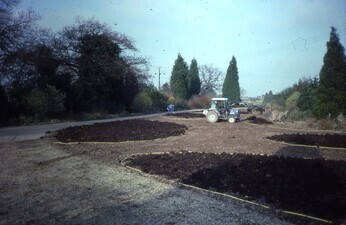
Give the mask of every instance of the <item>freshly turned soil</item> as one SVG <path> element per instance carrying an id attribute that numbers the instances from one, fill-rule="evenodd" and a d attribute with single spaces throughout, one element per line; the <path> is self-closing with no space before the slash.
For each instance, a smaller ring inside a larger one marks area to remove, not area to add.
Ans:
<path id="1" fill-rule="evenodd" d="M 272 122 L 260 117 L 252 116 L 246 119 L 250 121 L 250 123 L 259 124 L 272 124 Z"/>
<path id="2" fill-rule="evenodd" d="M 158 120 L 130 120 L 76 127 L 71 127 L 57 132 L 54 137 L 61 142 L 114 142 L 114 145 L 98 146 L 87 145 L 65 146 L 72 152 L 76 153 L 83 152 L 91 155 L 93 159 L 114 163 L 119 160 L 135 153 L 166 152 L 170 153 L 158 155 L 140 155 L 128 158 L 125 163 L 130 166 L 138 168 L 145 172 L 164 176 L 185 183 L 212 190 L 228 193 L 263 204 L 268 204 L 276 208 L 293 211 L 339 222 L 346 220 L 346 158 L 343 150 L 331 150 L 325 151 L 322 147 L 337 147 L 346 148 L 345 135 L 339 134 L 333 134 L 293 133 L 286 129 L 287 134 L 276 135 L 282 132 L 282 128 L 274 125 L 267 126 L 270 122 L 263 118 L 254 116 L 247 118 L 241 118 L 240 122 L 233 124 L 219 122 L 214 124 L 208 123 L 206 119 L 196 119 L 205 116 L 197 113 L 184 113 L 159 117 Z M 281 142 L 288 142 L 303 145 L 316 145 L 316 148 L 308 148 L 301 146 L 285 146 Z M 116 142 L 134 141 L 127 144 L 116 145 Z M 154 141 L 137 143 L 136 140 L 156 140 Z M 261 125 L 257 126 L 249 125 L 249 121 Z M 279 142 L 269 141 L 268 139 L 274 140 Z M 190 153 L 186 151 L 195 151 Z"/>
<path id="3" fill-rule="evenodd" d="M 120 121 L 105 123 L 99 123 L 92 125 L 88 125 L 76 127 L 71 127 L 58 131 L 54 138 L 62 142 L 120 142 L 138 140 L 153 140 L 159 138 L 163 138 L 173 136 L 178 136 L 184 134 L 187 128 L 186 126 L 168 122 L 164 122 L 144 120 L 128 120 L 124 121 Z"/>
<path id="4" fill-rule="evenodd" d="M 346 210 L 346 162 L 318 159 L 309 159 L 293 158 L 277 156 L 269 156 L 237 154 L 190 153 L 186 152 L 178 153 L 172 153 L 160 155 L 139 155 L 127 160 L 126 164 L 132 167 L 139 168 L 144 172 L 164 176 L 169 179 L 174 179 L 186 184 L 197 186 L 203 188 L 225 193 L 230 193 L 240 197 L 256 201 L 265 204 L 270 204 L 278 208 L 302 213 L 332 220 L 344 217 Z"/>
<path id="5" fill-rule="evenodd" d="M 171 117 L 184 118 L 188 119 L 195 118 L 206 118 L 204 117 L 206 116 L 201 113 L 176 113 L 174 114 L 167 114 L 167 116 Z"/>
<path id="6" fill-rule="evenodd" d="M 319 146 L 329 147 L 346 148 L 346 135 L 334 134 L 301 134 L 298 133 L 294 134 L 287 134 L 275 135 L 267 138 L 269 139 L 277 141 L 287 142 L 288 143 L 305 145 L 314 146 L 321 147 Z"/>

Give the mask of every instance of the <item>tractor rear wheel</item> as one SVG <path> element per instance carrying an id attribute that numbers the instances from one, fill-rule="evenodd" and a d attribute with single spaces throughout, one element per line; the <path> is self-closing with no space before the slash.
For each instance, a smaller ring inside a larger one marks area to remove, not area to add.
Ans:
<path id="1" fill-rule="evenodd" d="M 219 118 L 216 112 L 214 111 L 209 111 L 206 116 L 206 117 L 208 121 L 208 122 L 213 123 L 217 122 Z"/>
<path id="2" fill-rule="evenodd" d="M 231 116 L 228 120 L 229 123 L 235 123 L 236 121 L 236 119 L 232 117 Z"/>

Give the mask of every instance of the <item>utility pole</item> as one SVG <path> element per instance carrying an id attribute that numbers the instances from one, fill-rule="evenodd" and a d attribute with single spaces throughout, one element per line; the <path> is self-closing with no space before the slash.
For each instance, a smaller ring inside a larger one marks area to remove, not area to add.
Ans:
<path id="1" fill-rule="evenodd" d="M 159 92 L 161 87 L 160 86 L 160 82 L 161 70 L 160 72 L 161 67 L 159 67 L 158 80 L 158 88 Z M 164 72 L 163 75 L 165 74 Z"/>
<path id="2" fill-rule="evenodd" d="M 160 66 L 159 68 L 159 72 L 158 85 L 158 89 L 160 92 L 160 74 L 161 76 L 160 70 Z"/>

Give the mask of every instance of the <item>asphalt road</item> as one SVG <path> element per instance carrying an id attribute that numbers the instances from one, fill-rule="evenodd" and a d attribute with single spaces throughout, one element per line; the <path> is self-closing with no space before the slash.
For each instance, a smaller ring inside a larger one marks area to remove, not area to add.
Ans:
<path id="1" fill-rule="evenodd" d="M 98 120 L 89 121 L 71 122 L 52 124 L 39 125 L 25 126 L 20 126 L 1 128 L 0 131 L 0 143 L 3 143 L 17 141 L 36 140 L 43 136 L 48 132 L 56 131 L 67 127 L 74 126 L 88 125 L 96 123 L 105 122 L 119 121 L 132 119 L 136 119 L 145 118 L 164 115 L 168 113 L 164 112 L 162 113 L 151 114 L 136 116 L 126 117 L 122 117 L 110 119 Z M 181 111 L 177 111 L 174 113 L 181 113 L 186 112 L 197 111 L 199 110 L 183 110 Z"/>

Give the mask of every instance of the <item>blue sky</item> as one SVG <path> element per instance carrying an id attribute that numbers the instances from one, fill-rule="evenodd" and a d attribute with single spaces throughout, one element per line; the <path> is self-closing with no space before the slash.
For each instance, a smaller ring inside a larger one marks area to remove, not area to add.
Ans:
<path id="1" fill-rule="evenodd" d="M 303 77 L 313 77 L 318 75 L 322 65 L 331 26 L 336 26 L 342 44 L 346 48 L 346 0 L 191 0 L 22 0 L 20 7 L 25 8 L 30 7 L 41 16 L 40 25 L 56 31 L 67 25 L 73 25 L 77 16 L 87 19 L 93 17 L 97 20 L 109 24 L 114 30 L 133 38 L 139 51 L 138 55 L 148 58 L 151 64 L 149 73 L 153 76 L 152 83 L 158 85 L 158 68 L 161 67 L 161 84 L 169 80 L 175 59 L 179 52 L 188 64 L 195 57 L 199 65 L 211 64 L 225 73 L 233 54 L 237 60 L 240 86 L 245 90 L 247 96 L 256 96 L 261 95 L 271 90 L 276 93 L 293 84 Z"/>

